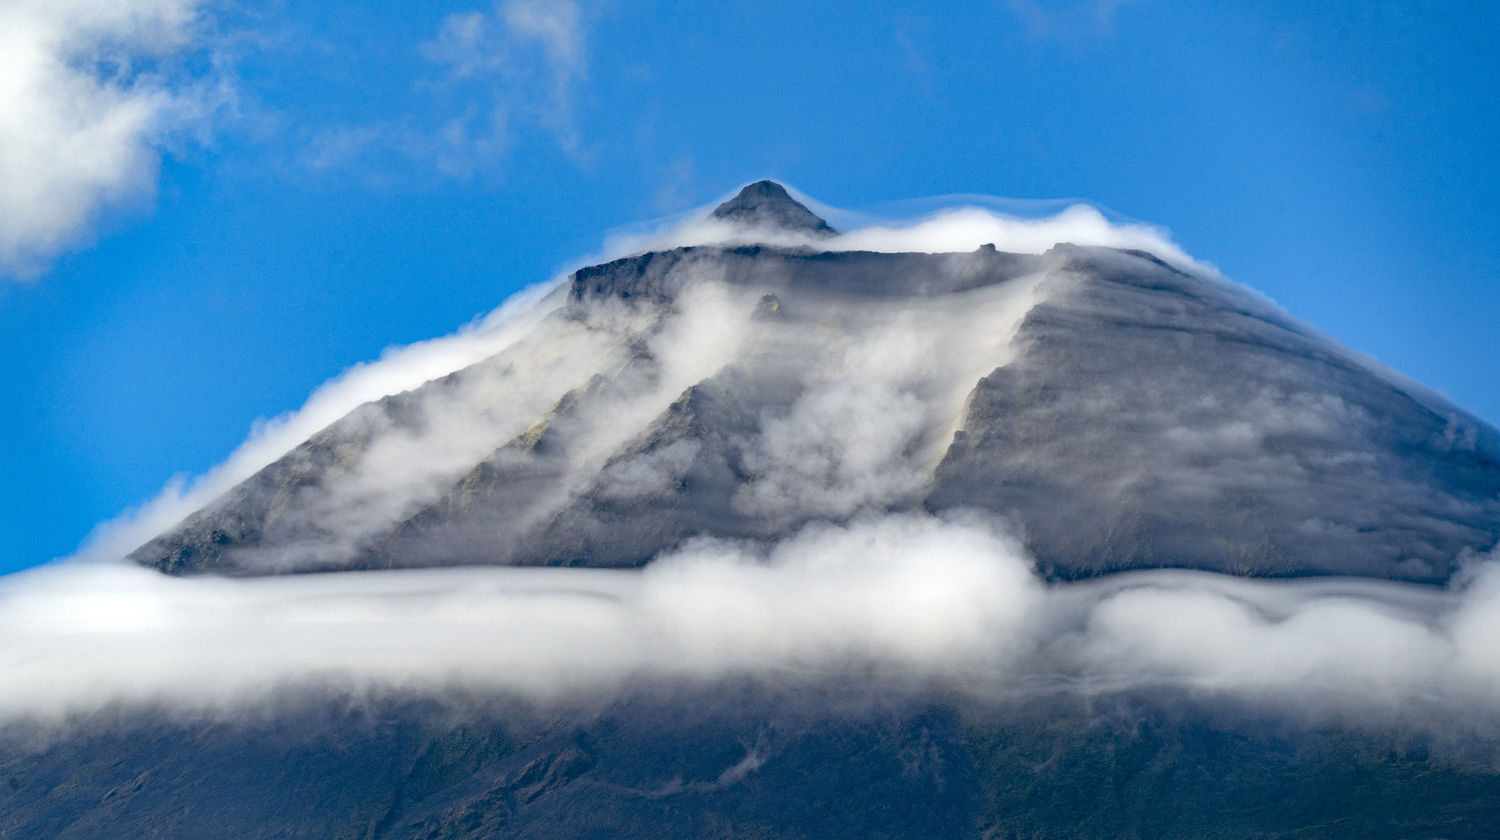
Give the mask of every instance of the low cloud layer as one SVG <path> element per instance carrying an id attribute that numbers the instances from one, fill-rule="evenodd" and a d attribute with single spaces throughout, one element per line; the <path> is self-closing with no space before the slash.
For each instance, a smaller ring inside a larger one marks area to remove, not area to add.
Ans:
<path id="1" fill-rule="evenodd" d="M 637 571 L 490 568 L 294 576 L 255 580 L 179 579 L 120 565 L 62 565 L 14 575 L 0 583 L 0 669 L 8 676 L 0 716 L 55 721 L 117 703 L 153 703 L 191 713 L 232 713 L 274 699 L 277 689 L 327 685 L 359 693 L 398 690 L 441 697 L 445 691 L 489 692 L 544 701 L 579 695 L 608 695 L 646 680 L 710 681 L 734 676 L 794 685 L 841 674 L 866 674 L 869 687 L 922 685 L 989 698 L 1015 699 L 1059 690 L 1093 696 L 1139 689 L 1175 689 L 1208 699 L 1227 698 L 1328 721 L 1500 734 L 1500 652 L 1500 575 L 1489 565 L 1448 590 L 1346 579 L 1269 582 L 1182 571 L 1125 574 L 1085 584 L 1043 585 L 1005 524 L 973 515 L 865 517 L 845 526 L 815 524 L 770 545 L 701 539 Z"/>
<path id="2" fill-rule="evenodd" d="M 42 272 L 53 257 L 90 236 L 94 224 L 107 211 L 149 199 L 154 192 L 161 149 L 174 138 L 203 123 L 222 93 L 200 79 L 186 78 L 175 67 L 176 58 L 197 48 L 203 3 L 199 0 L 16 0 L 0 6 L 0 185 L 0 277 L 30 278 Z"/>

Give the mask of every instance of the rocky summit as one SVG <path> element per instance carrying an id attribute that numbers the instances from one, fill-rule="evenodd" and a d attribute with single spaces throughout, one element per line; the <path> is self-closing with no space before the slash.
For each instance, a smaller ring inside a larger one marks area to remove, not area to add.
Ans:
<path id="1" fill-rule="evenodd" d="M 773 181 L 763 180 L 746 186 L 733 198 L 718 206 L 711 214 L 711 218 L 755 227 L 809 232 L 821 235 L 829 235 L 836 233 L 826 222 L 790 196 L 783 186 Z"/>
<path id="2" fill-rule="evenodd" d="M 770 540 L 810 521 L 844 521 L 870 512 L 982 510 L 1014 523 L 1043 574 L 1059 580 L 1131 569 L 1177 567 L 1259 576 L 1348 575 L 1436 583 L 1448 580 L 1464 557 L 1500 540 L 1500 440 L 1495 430 L 1431 393 L 1381 370 L 1254 294 L 1193 266 L 1172 264 L 1151 253 L 1061 244 L 1038 256 L 984 247 L 965 253 L 883 253 L 841 249 L 831 228 L 774 182 L 761 180 L 712 211 L 714 219 L 747 229 L 806 233 L 808 244 L 697 246 L 642 253 L 577 270 L 545 300 L 535 326 L 493 357 L 404 393 L 362 406 L 130 555 L 167 573 L 241 575 L 453 565 L 637 566 L 698 536 Z"/>

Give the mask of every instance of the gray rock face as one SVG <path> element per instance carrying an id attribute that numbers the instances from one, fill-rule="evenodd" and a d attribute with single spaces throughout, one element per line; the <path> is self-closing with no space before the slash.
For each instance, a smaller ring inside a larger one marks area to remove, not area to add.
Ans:
<path id="1" fill-rule="evenodd" d="M 1460 551 L 1488 547 L 1498 537 L 1500 473 L 1491 443 L 1493 431 L 1455 410 L 1430 407 L 1351 360 L 1338 349 L 1266 313 L 1250 298 L 1162 267 L 1145 266 L 1129 256 L 1077 252 L 1053 270 L 1058 293 L 1029 312 L 1020 334 L 1018 359 L 981 380 L 971 396 L 963 427 L 936 472 L 927 504 L 1016 511 L 1046 569 L 1065 578 L 1147 566 L 1200 568 L 1246 575 L 1346 574 L 1423 581 L 1444 581 Z"/>
<path id="2" fill-rule="evenodd" d="M 715 209 L 712 214 L 712 218 L 759 227 L 808 231 L 829 236 L 835 232 L 828 224 L 790 196 L 780 184 L 767 180 L 762 180 L 746 186 L 741 192 Z"/>
<path id="3" fill-rule="evenodd" d="M 1045 574 L 1070 579 L 1132 568 L 1186 567 L 1249 575 L 1347 574 L 1428 582 L 1446 581 L 1466 551 L 1485 551 L 1500 540 L 1500 449 L 1494 429 L 1440 400 L 1408 389 L 1243 289 L 1169 266 L 1150 254 L 1062 245 L 1041 256 L 1001 253 L 893 254 L 752 246 L 680 248 L 578 270 L 536 332 L 495 358 L 402 395 L 363 406 L 131 556 L 170 573 L 238 574 L 462 564 L 637 566 L 697 535 L 771 540 L 812 519 L 844 520 L 865 512 L 978 508 L 1014 520 Z M 714 212 L 729 221 L 821 231 L 828 227 L 771 182 L 760 182 Z"/>

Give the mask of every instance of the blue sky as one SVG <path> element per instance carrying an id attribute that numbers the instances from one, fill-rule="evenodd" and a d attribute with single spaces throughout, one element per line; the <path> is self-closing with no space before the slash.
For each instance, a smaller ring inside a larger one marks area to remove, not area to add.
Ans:
<path id="1" fill-rule="evenodd" d="M 254 420 L 294 409 L 317 384 L 388 347 L 445 333 L 599 248 L 607 230 L 707 203 L 751 179 L 773 176 L 840 208 L 949 193 L 1086 200 L 1169 229 L 1187 250 L 1349 344 L 1442 391 L 1492 423 L 1500 421 L 1500 157 L 1500 13 L 1490 3 L 997 1 L 942 4 L 504 0 L 498 3 L 270 3 L 251 7 L 200 0 L 119 0 L 116 21 L 85 0 L 12 0 L 0 9 L 0 125 L 0 361 L 0 572 L 70 552 L 94 524 L 154 495 L 172 475 L 205 471 L 244 438 Z"/>

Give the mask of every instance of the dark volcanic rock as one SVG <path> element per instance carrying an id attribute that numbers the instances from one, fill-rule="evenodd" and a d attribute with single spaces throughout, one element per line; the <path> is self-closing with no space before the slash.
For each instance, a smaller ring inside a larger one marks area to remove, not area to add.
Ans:
<path id="1" fill-rule="evenodd" d="M 828 224 L 790 196 L 780 184 L 766 179 L 746 186 L 733 198 L 723 203 L 712 212 L 713 218 L 760 227 L 812 232 L 821 235 L 831 235 L 835 232 Z"/>

